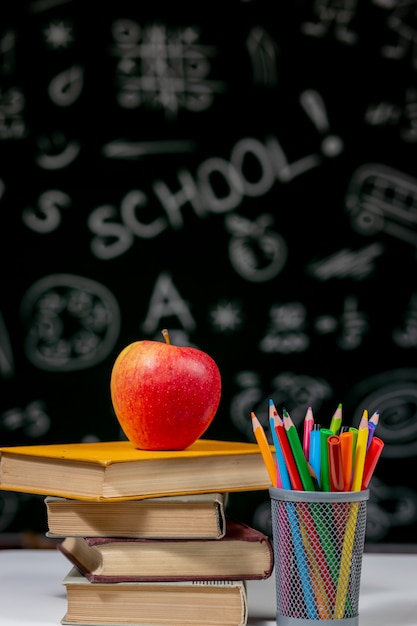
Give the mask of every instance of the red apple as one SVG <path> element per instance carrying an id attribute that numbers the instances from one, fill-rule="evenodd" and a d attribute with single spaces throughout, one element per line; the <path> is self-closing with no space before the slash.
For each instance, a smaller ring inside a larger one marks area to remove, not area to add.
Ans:
<path id="1" fill-rule="evenodd" d="M 208 354 L 196 348 L 175 346 L 170 343 L 168 332 L 164 329 L 165 342 L 150 340 L 136 341 L 126 346 L 117 357 L 112 368 L 110 386 L 112 404 L 119 423 L 126 436 L 136 448 L 148 450 L 181 450 L 187 448 L 205 432 L 213 420 L 219 405 L 221 392 L 221 378 L 218 366 Z"/>

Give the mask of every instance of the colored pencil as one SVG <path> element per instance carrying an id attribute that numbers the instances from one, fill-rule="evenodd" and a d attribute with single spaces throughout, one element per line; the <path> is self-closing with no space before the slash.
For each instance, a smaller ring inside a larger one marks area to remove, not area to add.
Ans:
<path id="1" fill-rule="evenodd" d="M 323 581 L 322 572 L 325 574 L 325 581 L 327 578 L 327 586 L 331 583 L 330 573 L 325 571 L 327 566 L 320 541 L 315 530 L 314 522 L 310 514 L 309 508 L 307 507 L 303 510 L 298 508 L 298 517 L 301 536 L 307 557 L 307 561 L 310 572 L 310 578 L 312 587 L 316 600 L 316 609 L 321 620 L 327 620 L 331 618 L 331 614 L 329 602 L 326 589 L 326 582 Z"/>
<path id="2" fill-rule="evenodd" d="M 304 490 L 309 491 L 315 491 L 314 485 L 307 463 L 298 434 L 297 430 L 288 412 L 283 408 L 283 422 L 297 468 L 301 479 Z"/>
<path id="3" fill-rule="evenodd" d="M 312 582 L 309 574 L 308 563 L 298 518 L 295 503 L 291 502 L 287 502 L 287 509 L 290 527 L 292 532 L 292 538 L 295 557 L 303 591 L 303 595 L 308 618 L 313 620 L 317 619 L 317 612 L 314 597 L 314 592 L 312 586 Z"/>
<path id="4" fill-rule="evenodd" d="M 330 478 L 329 469 L 328 452 L 328 448 L 327 441 L 328 437 L 333 435 L 333 432 L 329 429 L 321 428 L 320 431 L 320 484 L 322 491 L 330 491 Z"/>
<path id="5" fill-rule="evenodd" d="M 320 425 L 316 423 L 313 428 L 310 434 L 309 459 L 309 463 L 316 477 L 319 487 L 321 486 L 320 465 Z"/>
<path id="6" fill-rule="evenodd" d="M 353 468 L 354 461 L 355 455 L 356 444 L 357 440 L 358 430 L 357 428 L 350 426 L 348 432 L 351 432 L 353 436 L 352 445 L 352 470 Z"/>
<path id="7" fill-rule="evenodd" d="M 335 492 L 342 492 L 344 488 L 343 470 L 340 438 L 336 434 L 328 437 L 327 441 L 328 447 L 329 472 L 330 480 L 330 491 Z"/>
<path id="8" fill-rule="evenodd" d="M 353 433 L 346 431 L 339 435 L 340 442 L 341 446 L 341 452 L 343 472 L 343 482 L 344 484 L 343 491 L 350 491 L 352 478 L 352 469 L 353 467 L 352 462 L 353 458 L 352 454 L 353 438 Z"/>
<path id="9" fill-rule="evenodd" d="M 295 490 L 303 490 L 303 485 L 295 461 L 284 426 L 283 421 L 277 412 L 273 417 L 275 431 L 277 435 L 285 461 L 292 488 Z"/>
<path id="10" fill-rule="evenodd" d="M 312 408 L 313 407 L 309 406 L 306 413 L 304 420 L 303 429 L 303 449 L 304 455 L 307 460 L 309 459 L 310 435 L 314 425 L 314 418 Z"/>
<path id="11" fill-rule="evenodd" d="M 372 477 L 375 467 L 384 447 L 384 443 L 379 437 L 373 436 L 370 446 L 366 454 L 363 473 L 362 482 L 362 489 L 367 489 L 370 481 Z"/>
<path id="12" fill-rule="evenodd" d="M 345 529 L 342 550 L 340 560 L 339 574 L 336 589 L 335 607 L 333 617 L 335 619 L 342 619 L 344 615 L 345 611 L 346 602 L 349 601 L 348 592 L 350 566 L 356 534 L 356 528 L 360 502 L 351 502 L 347 521 Z"/>
<path id="13" fill-rule="evenodd" d="M 367 451 L 368 451 L 377 426 L 379 421 L 379 412 L 380 411 L 376 410 L 371 417 L 368 422 L 368 434 L 367 447 Z"/>
<path id="14" fill-rule="evenodd" d="M 331 430 L 334 435 L 338 434 L 341 427 L 342 419 L 342 405 L 340 402 L 339 404 L 334 414 L 333 414 L 329 428 L 329 430 Z"/>
<path id="15" fill-rule="evenodd" d="M 369 419 L 369 423 L 372 423 L 376 425 L 374 426 L 377 426 L 379 422 L 379 410 L 376 410 Z"/>
<path id="16" fill-rule="evenodd" d="M 285 460 L 275 427 L 275 417 L 278 417 L 278 412 L 271 398 L 269 401 L 269 418 L 270 428 L 275 448 L 277 464 L 279 479 L 281 484 L 277 485 L 284 489 L 291 489 L 291 484 L 286 463 Z"/>
<path id="17" fill-rule="evenodd" d="M 251 412 L 252 424 L 254 434 L 257 442 L 260 448 L 262 456 L 268 472 L 271 482 L 272 486 L 276 487 L 276 466 L 272 454 L 269 443 L 266 436 L 265 432 L 262 426 L 254 412 Z"/>
<path id="18" fill-rule="evenodd" d="M 368 411 L 365 409 L 362 416 L 358 430 L 355 452 L 352 482 L 352 491 L 357 491 L 361 490 L 367 443 L 368 435 Z"/>

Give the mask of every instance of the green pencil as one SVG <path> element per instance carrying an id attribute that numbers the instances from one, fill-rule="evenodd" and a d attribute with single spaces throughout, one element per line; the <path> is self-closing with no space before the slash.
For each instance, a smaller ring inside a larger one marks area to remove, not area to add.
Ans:
<path id="1" fill-rule="evenodd" d="M 342 405 L 340 402 L 332 418 L 329 428 L 335 436 L 338 434 L 341 426 L 342 420 Z"/>
<path id="2" fill-rule="evenodd" d="M 329 469 L 328 450 L 328 446 L 327 441 L 329 437 L 333 435 L 333 431 L 329 429 L 320 428 L 320 467 L 321 473 L 320 480 L 320 484 L 322 491 L 330 491 L 330 478 Z"/>
<path id="3" fill-rule="evenodd" d="M 298 469 L 302 484 L 305 491 L 315 491 L 314 485 L 303 450 L 301 442 L 296 428 L 290 416 L 287 411 L 283 408 L 283 419 L 284 425 L 297 468 Z"/>

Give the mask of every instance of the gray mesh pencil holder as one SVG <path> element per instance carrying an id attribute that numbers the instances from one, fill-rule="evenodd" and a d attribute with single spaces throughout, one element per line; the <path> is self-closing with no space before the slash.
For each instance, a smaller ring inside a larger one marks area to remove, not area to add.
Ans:
<path id="1" fill-rule="evenodd" d="M 270 487 L 269 492 L 271 500 L 272 532 L 275 565 L 277 620 L 278 626 L 290 626 L 312 625 L 313 620 L 319 623 L 331 622 L 335 625 L 357 626 L 361 571 L 365 539 L 367 502 L 370 490 L 355 492 L 317 492 L 284 490 Z"/>

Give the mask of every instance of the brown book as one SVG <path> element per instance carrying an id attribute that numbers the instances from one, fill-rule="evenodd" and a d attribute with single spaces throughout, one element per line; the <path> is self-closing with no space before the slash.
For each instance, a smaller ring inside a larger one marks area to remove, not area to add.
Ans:
<path id="1" fill-rule="evenodd" d="M 148 451 L 135 448 L 130 441 L 96 442 L 0 447 L 0 489 L 22 492 L 98 501 L 131 499 L 210 492 L 230 492 L 268 489 L 271 485 L 259 446 L 254 443 L 199 439 L 186 449 L 179 451 Z"/>
<path id="2" fill-rule="evenodd" d="M 57 547 L 85 576 L 91 582 L 151 581 L 206 580 L 231 580 L 264 579 L 270 577 L 273 566 L 273 553 L 271 541 L 265 534 L 243 523 L 227 518 L 225 535 L 220 539 L 207 540 L 191 539 L 160 539 L 77 537 L 66 537 Z"/>
<path id="3" fill-rule="evenodd" d="M 225 505 L 228 494 L 220 493 L 205 493 L 201 494 L 109 502 L 88 501 L 47 496 L 45 500 L 48 528 L 47 536 L 51 538 L 69 536 L 161 538 L 194 538 L 219 539 L 225 534 Z"/>
<path id="4" fill-rule="evenodd" d="M 247 624 L 248 612 L 247 593 L 244 581 L 204 581 L 160 582 L 141 582 L 91 583 L 74 567 L 61 583 L 66 587 L 67 603 L 67 611 L 61 623 L 67 625 L 119 626 L 128 624 L 136 626 L 140 624 L 165 626 L 242 626 Z"/>

